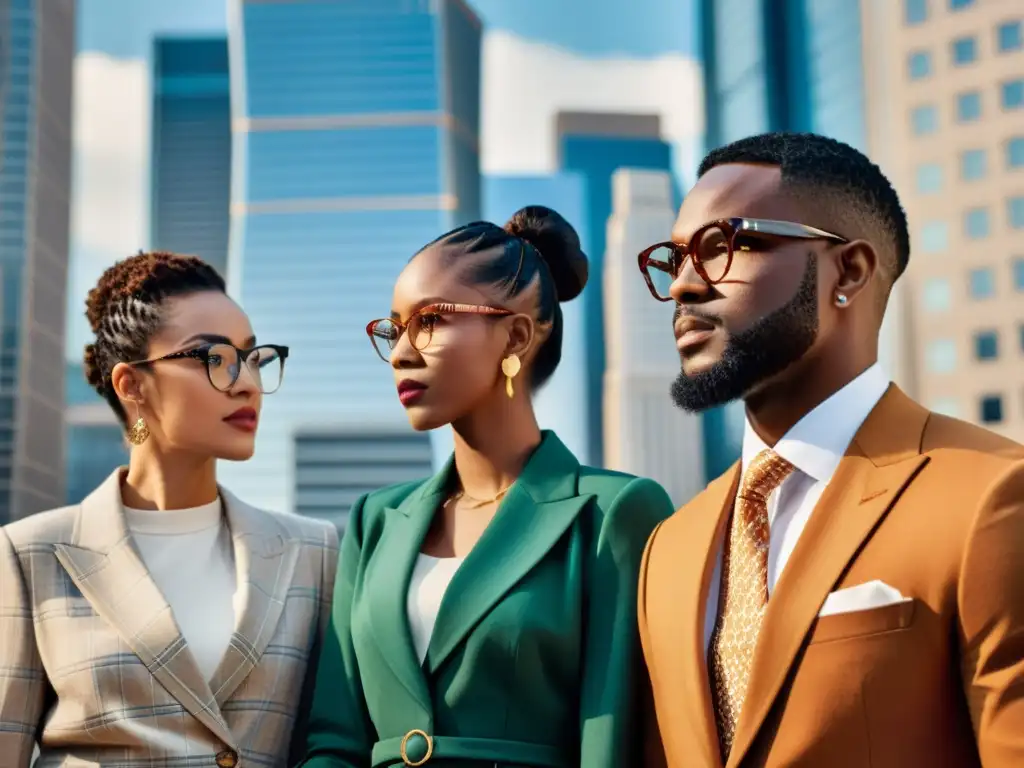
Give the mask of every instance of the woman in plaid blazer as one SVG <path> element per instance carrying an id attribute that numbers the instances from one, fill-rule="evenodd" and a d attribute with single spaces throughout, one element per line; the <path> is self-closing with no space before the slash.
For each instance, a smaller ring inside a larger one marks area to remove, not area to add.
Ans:
<path id="1" fill-rule="evenodd" d="M 252 455 L 262 396 L 279 385 L 288 348 L 256 343 L 246 314 L 226 296 L 223 279 L 199 258 L 143 253 L 110 267 L 88 297 L 88 316 L 97 339 L 85 351 L 86 376 L 124 424 L 132 448 L 130 461 L 79 504 L 24 518 L 0 531 L 0 768 L 28 768 L 37 749 L 36 768 L 111 765 L 120 768 L 285 768 L 298 724 L 311 692 L 311 660 L 317 656 L 330 604 L 337 554 L 337 533 L 330 524 L 257 510 L 216 485 L 215 459 L 244 460 Z"/>

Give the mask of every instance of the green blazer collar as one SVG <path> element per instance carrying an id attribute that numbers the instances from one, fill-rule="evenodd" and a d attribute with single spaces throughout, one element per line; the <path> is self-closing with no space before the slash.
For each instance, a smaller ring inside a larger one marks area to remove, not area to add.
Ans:
<path id="1" fill-rule="evenodd" d="M 431 705 L 426 675 L 433 675 L 488 612 L 537 565 L 563 535 L 592 496 L 577 496 L 579 462 L 554 434 L 548 431 L 498 508 L 494 518 L 456 573 L 445 593 L 422 669 L 416 658 L 407 619 L 407 596 L 412 570 L 430 524 L 452 484 L 453 460 L 411 494 L 388 515 L 393 521 L 383 534 L 367 584 L 374 630 L 383 653 L 395 673 L 423 709 L 425 731 L 431 724 Z"/>

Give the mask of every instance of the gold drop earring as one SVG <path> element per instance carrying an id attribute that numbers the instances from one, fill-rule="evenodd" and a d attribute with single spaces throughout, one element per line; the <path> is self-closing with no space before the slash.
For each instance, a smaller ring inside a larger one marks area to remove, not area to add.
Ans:
<path id="1" fill-rule="evenodd" d="M 138 406 L 136 406 L 137 415 L 137 419 L 128 431 L 127 437 L 129 442 L 133 445 L 137 446 L 142 444 L 147 440 L 150 435 L 150 431 L 145 421 L 139 412 Z"/>
<path id="2" fill-rule="evenodd" d="M 521 368 L 521 362 L 519 356 L 513 353 L 502 360 L 501 369 L 506 378 L 506 394 L 510 399 L 514 396 L 513 381 L 514 377 L 518 374 Z"/>

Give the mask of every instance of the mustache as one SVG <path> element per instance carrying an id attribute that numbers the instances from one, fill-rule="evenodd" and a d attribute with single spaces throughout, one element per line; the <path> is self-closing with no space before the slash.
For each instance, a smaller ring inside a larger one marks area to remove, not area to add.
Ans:
<path id="1" fill-rule="evenodd" d="M 673 324 L 678 321 L 681 317 L 692 317 L 717 326 L 721 324 L 721 318 L 714 314 L 698 311 L 691 307 L 685 306 L 680 304 L 676 304 L 673 314 Z"/>

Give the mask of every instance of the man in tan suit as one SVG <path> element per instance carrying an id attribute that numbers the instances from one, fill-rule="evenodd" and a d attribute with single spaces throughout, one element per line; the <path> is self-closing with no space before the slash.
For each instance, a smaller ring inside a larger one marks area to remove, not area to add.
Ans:
<path id="1" fill-rule="evenodd" d="M 677 405 L 694 413 L 739 398 L 747 407 L 742 459 L 654 532 L 645 553 L 639 588 L 639 624 L 665 758 L 671 768 L 801 766 L 817 768 L 1024 767 L 1024 447 L 972 425 L 930 412 L 892 385 L 877 364 L 879 331 L 888 295 L 910 257 L 906 219 L 895 192 L 878 168 L 849 146 L 814 135 L 776 134 L 745 139 L 713 152 L 705 159 L 668 242 L 641 253 L 641 266 L 654 295 L 677 303 L 674 327 L 683 369 L 672 390 Z"/>

